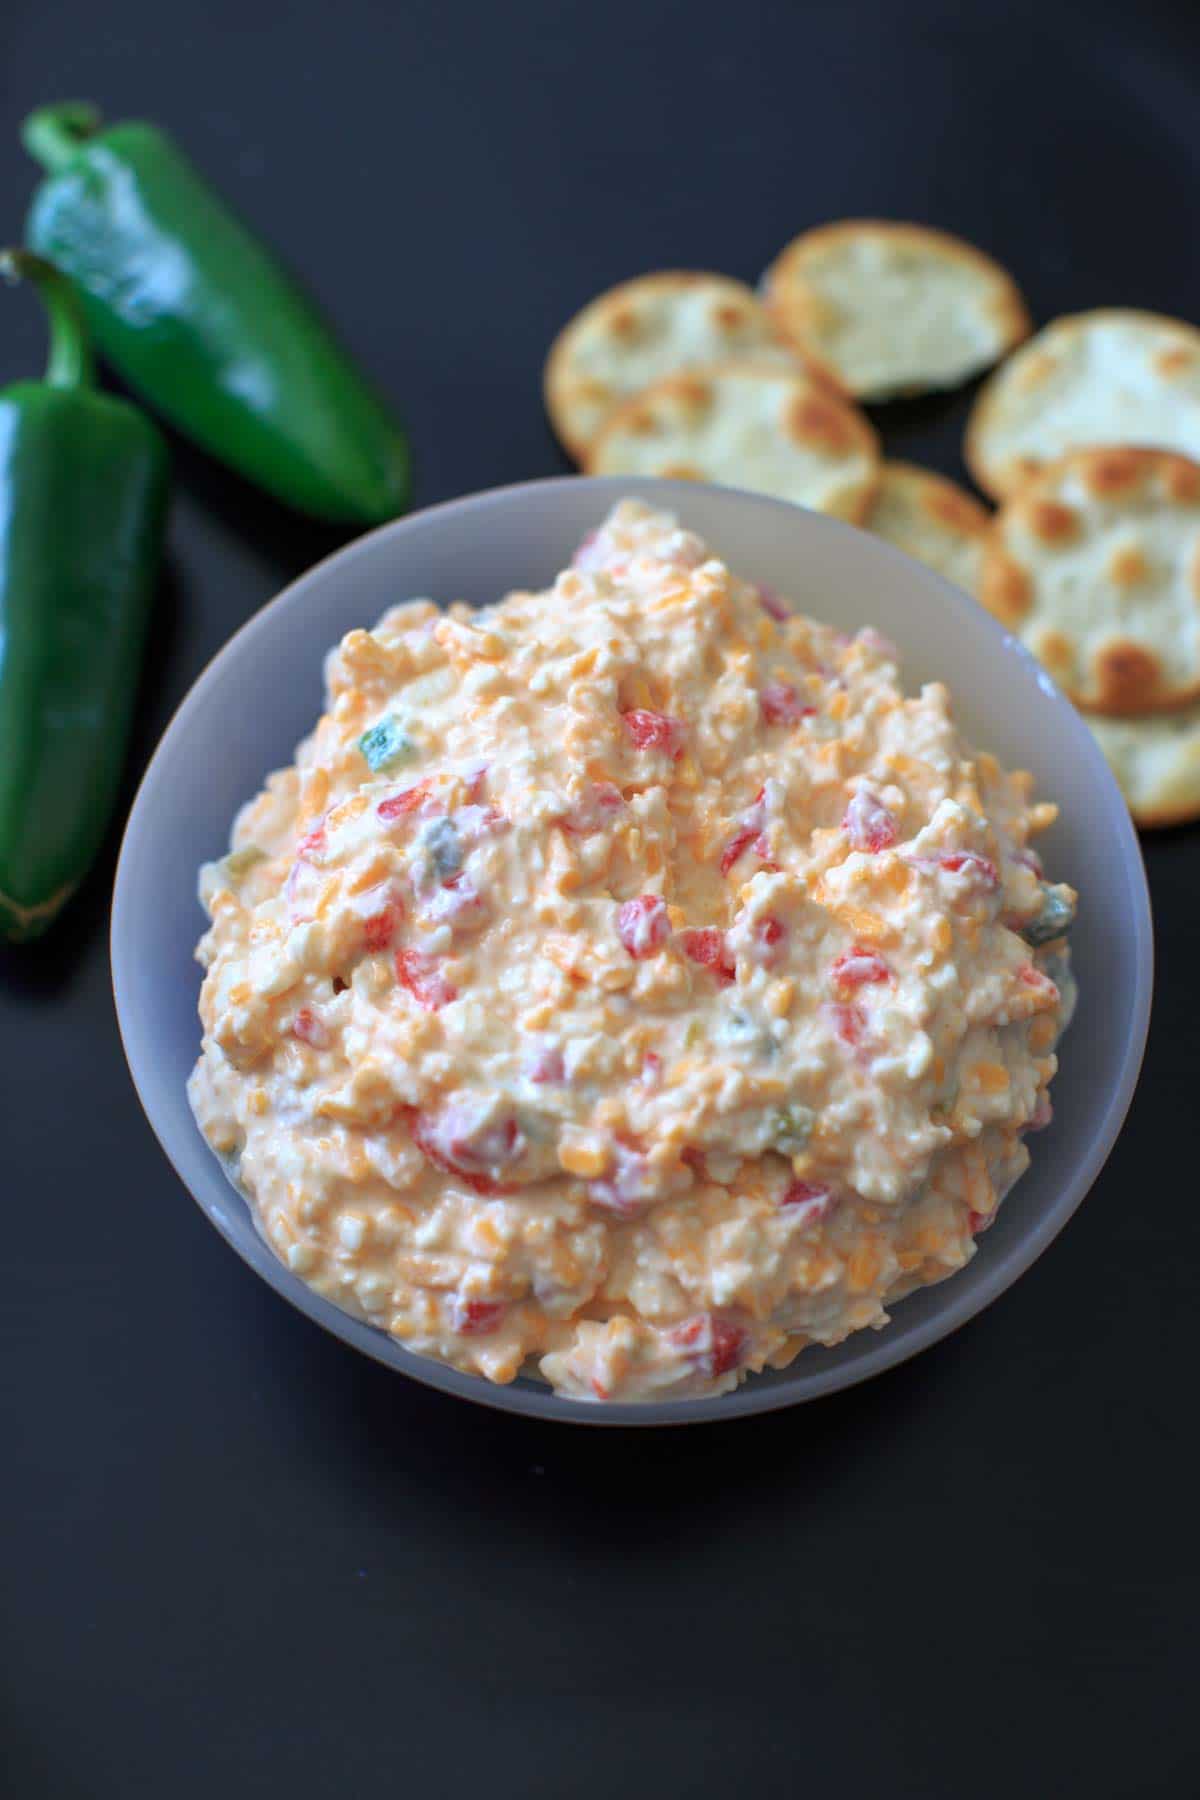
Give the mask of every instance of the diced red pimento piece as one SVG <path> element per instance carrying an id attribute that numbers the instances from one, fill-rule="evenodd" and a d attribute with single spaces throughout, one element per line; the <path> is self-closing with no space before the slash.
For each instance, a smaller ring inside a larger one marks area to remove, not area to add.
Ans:
<path id="1" fill-rule="evenodd" d="M 792 1211 L 793 1216 L 802 1228 L 821 1221 L 831 1212 L 834 1202 L 833 1192 L 827 1184 L 811 1182 L 798 1178 L 791 1181 L 782 1198 L 780 1204 Z"/>
<path id="2" fill-rule="evenodd" d="M 374 954 L 387 949 L 390 945 L 403 916 L 403 910 L 398 900 L 392 900 L 364 919 L 364 942 L 368 954 Z"/>
<path id="3" fill-rule="evenodd" d="M 658 896 L 642 895 L 624 902 L 619 908 L 617 918 L 617 933 L 628 954 L 636 960 L 645 959 L 655 954 L 670 937 L 670 920 L 665 902 Z"/>
<path id="4" fill-rule="evenodd" d="M 725 1320 L 714 1318 L 712 1326 L 712 1340 L 709 1363 L 709 1372 L 712 1378 L 718 1378 L 732 1371 L 740 1360 L 744 1348 L 746 1334 L 742 1329 Z"/>
<path id="5" fill-rule="evenodd" d="M 736 964 L 728 949 L 724 933 L 718 928 L 687 928 L 679 934 L 679 941 L 685 955 L 691 960 L 709 969 L 723 982 L 732 982 L 736 975 Z"/>
<path id="6" fill-rule="evenodd" d="M 681 754 L 684 742 L 685 728 L 682 722 L 672 717 L 643 709 L 633 709 L 622 712 L 621 716 L 634 747 L 640 750 L 658 750 L 674 758 Z"/>
<path id="7" fill-rule="evenodd" d="M 760 708 L 764 722 L 769 725 L 794 724 L 816 713 L 816 707 L 804 703 L 795 687 L 786 683 L 776 682 L 765 685 L 759 692 Z"/>
<path id="8" fill-rule="evenodd" d="M 510 1116 L 481 1130 L 476 1130 L 469 1141 L 454 1144 L 456 1153 L 467 1154 L 479 1157 L 488 1162 L 510 1162 L 519 1157 L 524 1148 L 524 1141 L 515 1117 Z"/>
<path id="9" fill-rule="evenodd" d="M 759 602 L 763 609 L 770 617 L 778 622 L 784 622 L 792 616 L 792 610 L 774 589 L 764 584 L 759 584 L 757 590 Z"/>
<path id="10" fill-rule="evenodd" d="M 950 852 L 938 857 L 938 866 L 950 873 L 970 875 L 984 888 L 993 890 L 999 886 L 999 874 L 995 863 L 990 859 L 973 852 Z"/>
<path id="11" fill-rule="evenodd" d="M 707 1336 L 709 1325 L 709 1315 L 700 1315 L 672 1329 L 669 1334 L 669 1339 L 676 1347 L 691 1348 L 700 1344 Z"/>
<path id="12" fill-rule="evenodd" d="M 684 1353 L 688 1361 L 709 1380 L 720 1379 L 739 1365 L 746 1343 L 746 1333 L 743 1328 L 719 1315 L 709 1313 L 700 1315 L 673 1329 L 667 1334 L 670 1342 Z"/>
<path id="13" fill-rule="evenodd" d="M 974 1210 L 970 1211 L 968 1220 L 969 1228 L 972 1236 L 977 1236 L 993 1224 L 997 1215 L 997 1209 L 993 1209 L 993 1211 L 985 1214 Z"/>
<path id="14" fill-rule="evenodd" d="M 466 793 L 468 804 L 476 805 L 480 803 L 484 796 L 489 769 L 489 765 L 485 764 L 479 767 L 471 776 L 468 782 Z"/>
<path id="15" fill-rule="evenodd" d="M 514 1162 L 524 1148 L 524 1141 L 513 1118 L 471 1135 L 471 1122 L 462 1120 L 461 1111 L 452 1107 L 438 1118 L 416 1113 L 411 1125 L 413 1141 L 435 1167 L 465 1183 L 481 1195 L 499 1195 L 510 1191 L 490 1172 L 492 1164 Z"/>
<path id="16" fill-rule="evenodd" d="M 386 823 L 408 815 L 417 810 L 430 795 L 430 783 L 425 781 L 396 795 L 391 796 L 379 803 L 376 809 L 377 816 Z"/>
<path id="17" fill-rule="evenodd" d="M 1055 983 L 1042 971 L 1031 964 L 1025 964 L 1017 969 L 1017 978 L 1022 984 L 1056 999 L 1059 997 L 1059 991 Z"/>
<path id="18" fill-rule="evenodd" d="M 565 1064 L 561 1050 L 550 1047 L 539 1050 L 529 1067 L 529 1079 L 536 1084 L 556 1084 L 565 1081 Z"/>
<path id="19" fill-rule="evenodd" d="M 641 1069 L 638 1078 L 647 1087 L 656 1085 L 661 1076 L 662 1066 L 662 1059 L 658 1054 L 652 1051 L 647 1051 L 644 1055 Z"/>
<path id="20" fill-rule="evenodd" d="M 599 782 L 591 785 L 555 822 L 569 835 L 590 835 L 605 828 L 624 804 L 620 789 L 610 782 Z"/>
<path id="21" fill-rule="evenodd" d="M 456 1295 L 452 1308 L 452 1328 L 461 1335 L 485 1335 L 495 1330 L 505 1310 L 503 1302 L 491 1302 L 478 1299 L 465 1299 Z"/>
<path id="22" fill-rule="evenodd" d="M 723 852 L 720 861 L 720 872 L 727 876 L 746 850 L 760 835 L 758 827 L 743 825 L 738 830 Z"/>
<path id="23" fill-rule="evenodd" d="M 588 1198 L 591 1203 L 614 1214 L 621 1220 L 629 1220 L 640 1215 L 655 1194 L 647 1159 L 638 1143 L 617 1141 L 613 1146 L 609 1175 L 589 1181 L 587 1185 Z"/>
<path id="24" fill-rule="evenodd" d="M 891 972 L 886 962 L 875 951 L 856 945 L 852 950 L 841 955 L 833 962 L 831 974 L 834 985 L 842 989 L 853 990 L 863 986 L 883 983 L 891 980 Z"/>
<path id="25" fill-rule="evenodd" d="M 722 875 L 727 875 L 751 845 L 767 870 L 777 870 L 778 865 L 767 861 L 770 846 L 764 829 L 767 821 L 765 796 L 766 790 L 762 787 L 755 796 L 748 811 L 743 817 L 737 830 L 722 854 L 719 865 Z"/>
<path id="26" fill-rule="evenodd" d="M 753 940 L 756 959 L 764 966 L 772 966 L 781 959 L 788 929 L 781 920 L 773 915 L 768 915 L 756 922 L 753 929 Z"/>
<path id="27" fill-rule="evenodd" d="M 849 1047 L 855 1048 L 859 1045 L 867 1022 L 866 1015 L 862 1007 L 855 1003 L 833 1003 L 826 1009 L 838 1040 Z"/>
<path id="28" fill-rule="evenodd" d="M 860 787 L 849 802 L 842 824 L 854 849 L 877 854 L 895 845 L 898 840 L 898 830 L 894 816 L 873 791 L 866 787 Z"/>
<path id="29" fill-rule="evenodd" d="M 331 1040 L 329 1031 L 323 1020 L 308 1007 L 301 1009 L 294 1018 L 291 1029 L 293 1036 L 315 1050 L 327 1048 Z"/>
<path id="30" fill-rule="evenodd" d="M 396 952 L 395 967 L 398 980 L 424 1010 L 436 1011 L 457 999 L 457 990 L 443 975 L 434 959 L 417 950 L 406 948 Z"/>
<path id="31" fill-rule="evenodd" d="M 309 859 L 323 854 L 326 848 L 326 831 L 324 819 L 310 831 L 297 845 L 295 854 L 297 858 Z"/>

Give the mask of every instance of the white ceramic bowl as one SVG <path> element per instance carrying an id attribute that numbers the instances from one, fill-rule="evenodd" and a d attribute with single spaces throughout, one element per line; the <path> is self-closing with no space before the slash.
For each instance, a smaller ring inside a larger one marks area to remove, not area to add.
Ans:
<path id="1" fill-rule="evenodd" d="M 1084 1197 L 1108 1155 L 1132 1098 L 1148 1025 L 1152 968 L 1150 905 L 1138 843 L 1117 787 L 1085 725 L 1030 656 L 976 605 L 927 569 L 868 534 L 764 496 L 682 482 L 571 477 L 502 489 L 442 505 L 371 532 L 310 571 L 242 627 L 197 681 L 157 748 L 131 812 L 117 875 L 112 922 L 113 985 L 125 1050 L 146 1114 L 181 1179 L 229 1244 L 282 1296 L 339 1337 L 398 1371 L 456 1395 L 527 1415 L 596 1423 L 677 1423 L 749 1414 L 799 1402 L 862 1380 L 941 1338 L 993 1300 L 1046 1248 Z M 205 923 L 196 898 L 196 868 L 224 851 L 234 811 L 291 752 L 319 714 L 323 655 L 350 627 L 371 625 L 387 605 L 416 594 L 486 603 L 511 588 L 546 585 L 611 504 L 628 492 L 672 508 L 741 574 L 778 588 L 807 612 L 850 630 L 870 622 L 899 644 L 907 686 L 935 677 L 947 681 L 967 736 L 1009 764 L 1033 768 L 1040 793 L 1061 803 L 1061 819 L 1042 844 L 1049 872 L 1081 891 L 1079 919 L 1071 937 L 1081 996 L 1054 1087 L 1055 1123 L 1032 1142 L 1033 1161 L 966 1270 L 901 1302 L 887 1330 L 860 1333 L 835 1350 L 806 1349 L 787 1371 L 751 1377 L 736 1393 L 712 1400 L 604 1406 L 565 1401 L 531 1380 L 501 1388 L 408 1353 L 386 1335 L 320 1299 L 276 1260 L 194 1124 L 184 1088 L 198 1049 L 196 940 Z"/>

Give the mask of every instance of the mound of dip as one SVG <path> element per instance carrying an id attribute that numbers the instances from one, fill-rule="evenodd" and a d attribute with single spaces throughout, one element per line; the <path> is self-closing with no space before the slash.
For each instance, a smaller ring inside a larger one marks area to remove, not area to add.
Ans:
<path id="1" fill-rule="evenodd" d="M 229 1164 L 274 1252 L 311 1287 L 417 1352 L 501 1383 L 528 1374 L 577 1399 L 644 1401 L 722 1393 L 753 1372 L 886 1321 L 890 1303 L 961 1268 L 1029 1159 L 1024 1134 L 1048 1123 L 1056 1042 L 1073 1004 L 1065 940 L 1076 896 L 1047 882 L 1030 840 L 1056 813 L 1031 799 L 1032 778 L 963 743 L 941 685 L 904 697 L 892 647 L 869 629 L 850 639 L 742 581 L 673 518 L 624 501 L 546 592 L 517 592 L 483 611 L 416 600 L 347 635 L 326 661 L 327 711 L 295 756 L 236 817 L 231 854 L 201 871 L 204 1046 L 189 1089 L 201 1130 Z"/>

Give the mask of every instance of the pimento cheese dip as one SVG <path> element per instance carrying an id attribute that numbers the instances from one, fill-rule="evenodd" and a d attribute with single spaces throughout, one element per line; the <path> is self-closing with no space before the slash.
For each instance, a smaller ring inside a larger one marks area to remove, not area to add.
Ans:
<path id="1" fill-rule="evenodd" d="M 202 870 L 203 1049 L 189 1091 L 200 1128 L 233 1169 L 269 1245 L 312 1288 L 417 1352 L 501 1383 L 531 1373 L 572 1399 L 646 1401 L 724 1393 L 750 1374 L 886 1321 L 890 1303 L 961 1268 L 1029 1159 L 1024 1136 L 1050 1120 L 1048 1089 L 1073 993 L 1064 939 L 1076 896 L 1046 882 L 1030 841 L 1056 814 L 1031 798 L 1032 778 L 963 743 L 941 684 L 904 697 L 892 647 L 869 629 L 850 639 L 740 580 L 675 519 L 624 501 L 546 592 L 518 592 L 482 611 L 415 600 L 348 634 L 327 660 L 327 709 L 313 733 L 234 822 L 232 854 Z"/>

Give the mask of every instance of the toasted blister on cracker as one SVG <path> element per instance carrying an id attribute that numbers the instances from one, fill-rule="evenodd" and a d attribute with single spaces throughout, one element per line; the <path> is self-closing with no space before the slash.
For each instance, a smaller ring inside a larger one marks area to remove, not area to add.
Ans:
<path id="1" fill-rule="evenodd" d="M 1075 451 L 1031 478 L 997 515 L 987 545 L 980 595 L 984 605 L 1030 648 L 1074 701 L 1086 710 L 1117 716 L 1173 710 L 1200 697 L 1200 466 L 1176 453 L 1123 446 Z"/>
<path id="2" fill-rule="evenodd" d="M 1183 823 L 1200 817 L 1200 703 L 1175 712 L 1123 719 L 1112 719 L 1090 716 L 1087 720 L 1128 802 L 1133 819 L 1141 826 L 1150 828 Z"/>
<path id="3" fill-rule="evenodd" d="M 754 292 L 742 282 L 714 273 L 665 270 L 629 280 L 601 295 L 570 320 L 552 345 L 545 367 L 544 389 L 547 411 L 560 441 L 580 461 L 602 425 L 620 404 L 661 377 L 696 367 L 734 359 L 787 369 L 801 360 L 797 352 L 785 344 Z"/>
<path id="4" fill-rule="evenodd" d="M 1170 449 L 1200 460 L 1200 331 L 1184 322 L 1144 311 L 1108 308 L 1057 318 L 1040 331 L 992 376 L 978 395 L 968 422 L 965 447 L 967 465 L 982 488 L 1000 498 L 1008 496 L 1047 463 L 1077 448 L 1116 443 Z"/>
<path id="5" fill-rule="evenodd" d="M 991 516 L 988 509 L 956 483 L 936 473 L 908 463 L 884 461 L 875 501 L 865 522 L 867 529 L 927 564 L 971 595 L 978 592 Z"/>
<path id="6" fill-rule="evenodd" d="M 622 406 L 598 435 L 585 465 L 589 474 L 639 474 L 703 480 L 768 493 L 859 524 L 867 514 L 877 485 L 879 452 L 876 434 L 858 409 L 835 393 L 824 381 L 802 372 L 773 371 L 747 365 L 731 364 L 664 378 Z"/>
<path id="7" fill-rule="evenodd" d="M 807 230 L 788 244 L 763 275 L 765 304 L 786 338 L 818 357 L 847 391 L 861 398 L 876 399 L 956 386 L 993 363 L 1029 333 L 1032 324 L 1015 281 L 987 255 L 952 234 L 915 224 L 867 220 L 848 220 Z"/>

